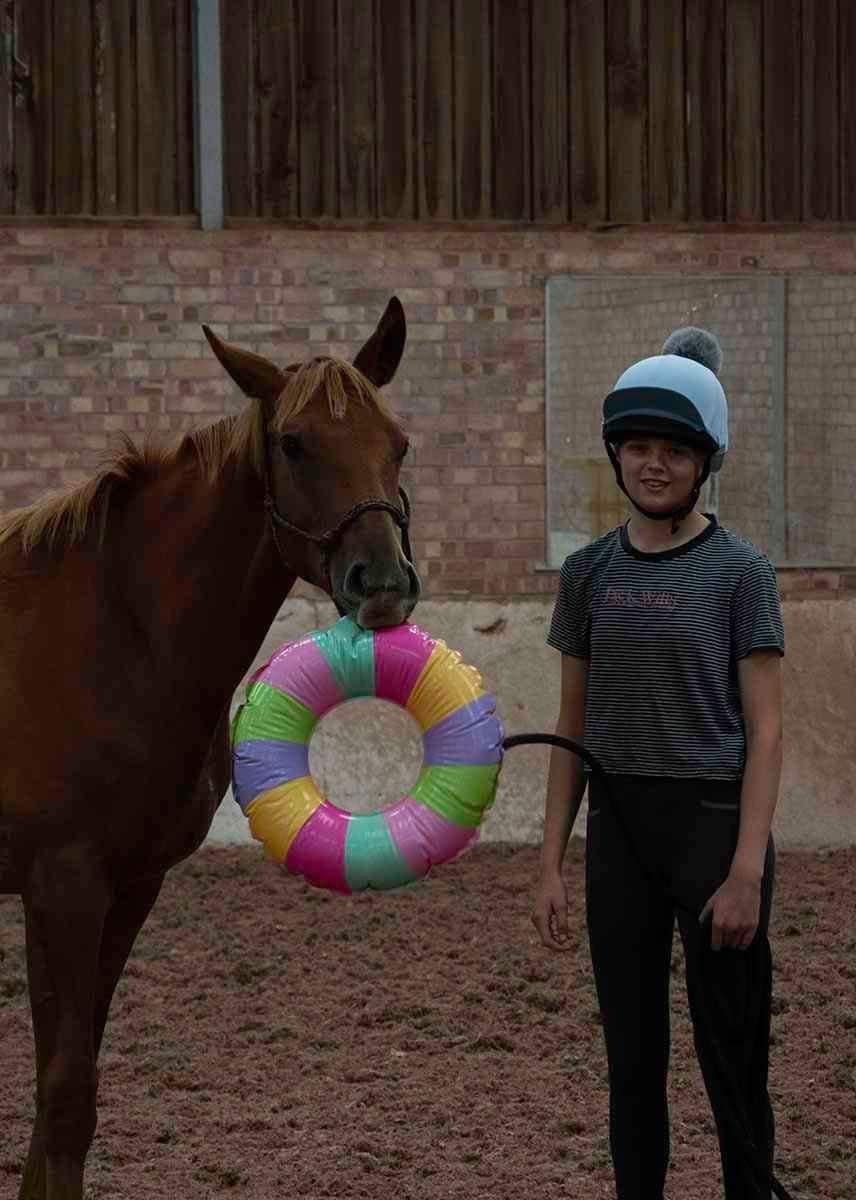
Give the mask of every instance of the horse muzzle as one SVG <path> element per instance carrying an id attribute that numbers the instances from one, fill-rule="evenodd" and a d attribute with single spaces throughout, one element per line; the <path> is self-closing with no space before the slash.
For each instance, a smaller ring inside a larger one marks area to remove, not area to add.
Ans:
<path id="1" fill-rule="evenodd" d="M 413 565 L 402 557 L 401 561 L 385 570 L 374 564 L 355 562 L 348 567 L 340 589 L 333 590 L 333 598 L 340 615 L 351 616 L 362 628 L 373 629 L 389 627 L 405 622 L 415 607 L 421 591 L 421 583 Z"/>

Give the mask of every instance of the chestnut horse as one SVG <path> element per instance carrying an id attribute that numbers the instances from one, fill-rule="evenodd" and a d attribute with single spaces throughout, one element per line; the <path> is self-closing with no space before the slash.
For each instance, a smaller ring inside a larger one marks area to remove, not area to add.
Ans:
<path id="1" fill-rule="evenodd" d="M 25 911 L 28 981 L 36 1050 L 36 1118 L 19 1194 L 20 1200 L 82 1200 L 85 1159 L 96 1128 L 96 1062 L 113 993 L 138 932 L 157 898 L 166 870 L 201 846 L 230 780 L 229 703 L 297 576 L 327 589 L 339 609 L 368 629 L 403 622 L 415 605 L 420 585 L 408 555 L 406 499 L 397 482 L 408 441 L 376 391 L 395 374 L 407 337 L 403 310 L 395 297 L 352 365 L 325 358 L 281 370 L 263 358 L 227 345 L 205 328 L 214 354 L 251 402 L 242 414 L 189 435 L 172 451 L 127 447 L 92 480 L 73 492 L 0 519 L 0 891 L 21 894 Z"/>

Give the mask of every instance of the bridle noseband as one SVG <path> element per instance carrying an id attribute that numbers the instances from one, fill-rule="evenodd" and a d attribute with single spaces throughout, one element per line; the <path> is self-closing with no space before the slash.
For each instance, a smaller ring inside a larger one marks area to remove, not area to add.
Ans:
<path id="1" fill-rule="evenodd" d="M 401 485 L 398 489 L 402 507 L 380 498 L 369 498 L 354 505 L 335 526 L 320 534 L 315 534 L 298 526 L 284 517 L 278 510 L 272 493 L 269 475 L 265 483 L 264 506 L 268 514 L 274 542 L 284 565 L 292 570 L 281 547 L 277 534 L 279 528 L 298 535 L 318 547 L 321 552 L 322 564 L 326 580 L 330 585 L 329 558 L 348 527 L 367 511 L 384 511 L 389 513 L 401 531 L 402 550 L 409 565 L 414 566 L 409 535 L 410 509 L 409 496 Z"/>

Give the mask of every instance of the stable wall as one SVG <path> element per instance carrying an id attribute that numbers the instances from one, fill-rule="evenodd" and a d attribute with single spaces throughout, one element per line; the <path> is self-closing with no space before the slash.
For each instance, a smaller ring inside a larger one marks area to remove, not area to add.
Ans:
<path id="1" fill-rule="evenodd" d="M 508 728 L 550 728 L 557 666 L 542 642 L 557 573 L 545 570 L 545 280 L 555 274 L 691 274 L 781 272 L 807 282 L 832 271 L 856 276 L 856 235 L 822 228 L 713 230 L 611 228 L 586 232 L 545 228 L 396 226 L 299 228 L 254 223 L 209 234 L 178 220 L 133 225 L 74 221 L 0 223 L 0 512 L 89 477 L 124 433 L 178 433 L 238 411 L 243 401 L 205 344 L 200 324 L 207 321 L 224 337 L 285 364 L 327 352 L 350 357 L 368 335 L 392 293 L 402 298 L 410 328 L 405 358 L 389 393 L 412 435 L 413 451 L 405 476 L 414 504 L 414 544 L 427 598 L 418 612 L 428 629 L 458 645 L 498 689 Z M 780 825 L 785 840 L 815 844 L 855 839 L 856 735 L 854 616 L 856 564 L 845 562 L 826 570 L 778 571 L 786 608 L 789 749 Z M 529 777 L 539 751 L 519 750 L 510 758 L 486 836 L 532 838 L 537 832 L 542 796 Z M 303 610 L 285 606 L 292 617 L 273 631 L 280 640 L 314 625 L 310 588 L 303 590 Z M 476 633 L 481 612 L 496 612 L 506 623 L 501 633 Z M 840 511 L 841 545 L 851 545 L 852 514 Z M 856 476 L 852 455 L 842 467 Z M 324 604 L 321 624 L 333 614 Z"/>
<path id="2" fill-rule="evenodd" d="M 200 325 L 210 323 L 220 335 L 285 364 L 326 352 L 351 357 L 369 334 L 392 293 L 403 301 L 410 331 L 402 367 L 388 392 L 411 433 L 413 451 L 404 477 L 415 504 L 418 566 L 432 597 L 545 595 L 554 591 L 555 579 L 537 570 L 545 558 L 545 280 L 552 275 L 580 272 L 624 279 L 630 274 L 745 275 L 779 271 L 808 280 L 832 272 L 856 273 L 856 236 L 823 230 L 719 232 L 614 229 L 600 233 L 528 228 L 294 228 L 256 224 L 207 234 L 179 221 L 146 225 L 0 223 L 0 511 L 27 503 L 46 491 L 87 478 L 123 432 L 179 432 L 237 411 L 244 402 L 208 348 Z M 833 464 L 814 453 L 815 464 L 844 498 L 854 490 L 831 470 L 856 475 L 852 451 Z M 830 546 L 853 547 L 852 522 L 843 505 L 826 531 Z M 856 412 L 836 416 L 837 446 L 851 446 Z M 814 561 L 827 555 L 801 544 L 800 559 Z M 829 424 L 829 413 L 818 405 L 815 418 L 819 433 Z M 816 355 L 814 332 L 806 329 L 806 349 Z"/>

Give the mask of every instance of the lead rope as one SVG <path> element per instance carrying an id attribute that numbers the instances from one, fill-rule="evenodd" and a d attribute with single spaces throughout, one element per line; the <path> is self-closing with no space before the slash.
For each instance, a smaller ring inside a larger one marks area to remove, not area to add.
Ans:
<path id="1" fill-rule="evenodd" d="M 643 873 L 650 878 L 650 874 L 642 862 L 620 810 L 620 806 L 615 803 L 609 784 L 609 777 L 595 756 L 580 743 L 559 735 L 530 733 L 508 736 L 503 741 L 503 751 L 519 746 L 535 744 L 557 746 L 574 754 L 587 764 L 602 786 L 604 796 L 623 835 L 629 850 Z M 726 1107 L 726 1119 L 731 1134 L 740 1147 L 745 1160 L 749 1164 L 759 1181 L 770 1188 L 778 1200 L 795 1200 L 771 1170 L 747 1131 L 749 1123 L 745 1108 L 738 1095 L 732 1107 Z M 718 1044 L 714 1043 L 721 1070 L 725 1063 L 725 1058 Z M 723 1077 L 728 1079 L 729 1071 L 722 1071 Z"/>

